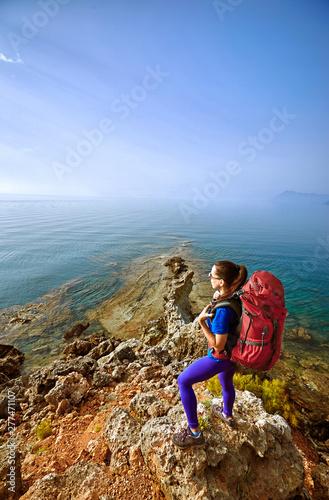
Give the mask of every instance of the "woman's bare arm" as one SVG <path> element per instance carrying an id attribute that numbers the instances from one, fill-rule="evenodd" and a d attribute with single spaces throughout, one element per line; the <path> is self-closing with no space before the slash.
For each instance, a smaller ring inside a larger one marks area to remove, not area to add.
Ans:
<path id="1" fill-rule="evenodd" d="M 212 347 L 213 347 L 219 352 L 224 349 L 227 339 L 228 334 L 218 335 L 212 333 L 207 324 L 207 318 L 212 318 L 215 314 L 209 314 L 209 311 L 212 307 L 209 303 L 200 314 L 198 318 L 199 323 L 206 338 Z"/>

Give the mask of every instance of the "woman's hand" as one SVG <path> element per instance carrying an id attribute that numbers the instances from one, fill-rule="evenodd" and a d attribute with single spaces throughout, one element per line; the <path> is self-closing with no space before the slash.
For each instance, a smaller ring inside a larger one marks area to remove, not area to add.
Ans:
<path id="1" fill-rule="evenodd" d="M 214 313 L 210 314 L 209 313 L 212 307 L 212 305 L 210 304 L 208 304 L 199 315 L 198 320 L 200 324 L 204 322 L 209 318 L 212 318 L 214 315 Z"/>

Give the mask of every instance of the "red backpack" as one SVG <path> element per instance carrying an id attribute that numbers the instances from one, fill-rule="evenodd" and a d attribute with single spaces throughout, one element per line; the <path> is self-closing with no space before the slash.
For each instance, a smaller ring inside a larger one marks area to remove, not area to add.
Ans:
<path id="1" fill-rule="evenodd" d="M 242 288 L 233 294 L 233 298 L 216 304 L 214 308 L 228 306 L 237 312 L 242 304 L 242 311 L 238 325 L 233 333 L 229 333 L 225 351 L 229 355 L 231 360 L 249 368 L 263 371 L 270 370 L 279 358 L 280 354 L 283 328 L 286 315 L 284 291 L 281 281 L 269 272 L 256 270 Z"/>

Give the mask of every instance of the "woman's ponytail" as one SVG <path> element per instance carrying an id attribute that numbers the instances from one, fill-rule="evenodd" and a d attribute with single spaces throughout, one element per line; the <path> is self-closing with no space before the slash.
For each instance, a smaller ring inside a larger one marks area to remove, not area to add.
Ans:
<path id="1" fill-rule="evenodd" d="M 238 265 L 232 262 L 228 261 L 219 261 L 214 264 L 216 269 L 216 273 L 218 277 L 222 279 L 226 282 L 227 288 L 226 292 L 220 296 L 219 301 L 225 300 L 229 298 L 234 292 L 240 289 L 244 285 L 247 280 L 248 274 L 247 268 L 243 265 Z"/>

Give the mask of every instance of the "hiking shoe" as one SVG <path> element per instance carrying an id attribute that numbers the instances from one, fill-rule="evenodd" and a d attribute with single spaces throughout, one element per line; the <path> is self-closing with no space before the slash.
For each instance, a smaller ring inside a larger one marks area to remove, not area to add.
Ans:
<path id="1" fill-rule="evenodd" d="M 232 427 L 235 425 L 235 422 L 233 417 L 228 417 L 224 415 L 223 410 L 223 406 L 217 405 L 213 405 L 212 408 L 212 413 L 218 417 L 228 425 Z"/>
<path id="2" fill-rule="evenodd" d="M 178 433 L 172 435 L 172 440 L 175 445 L 181 449 L 183 449 L 187 448 L 191 446 L 197 447 L 201 447 L 205 445 L 205 440 L 201 430 L 199 436 L 195 437 L 189 427 L 181 429 Z"/>

